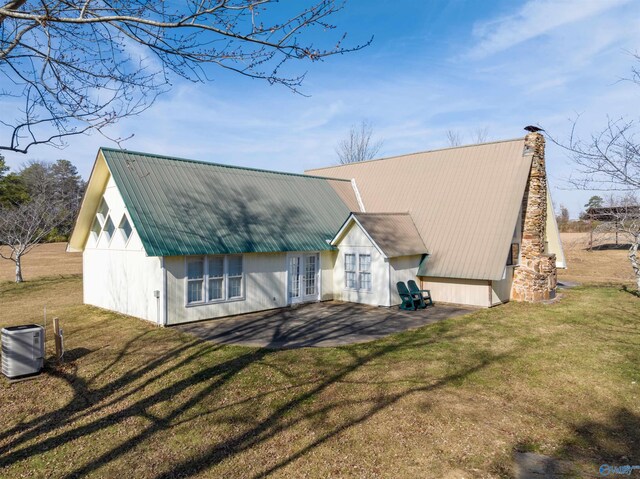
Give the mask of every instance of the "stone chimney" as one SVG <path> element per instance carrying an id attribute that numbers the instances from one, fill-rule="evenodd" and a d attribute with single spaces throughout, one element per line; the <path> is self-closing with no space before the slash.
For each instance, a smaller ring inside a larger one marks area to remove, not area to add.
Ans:
<path id="1" fill-rule="evenodd" d="M 547 214 L 547 185 L 545 165 L 545 139 L 540 133 L 534 132 L 525 136 L 524 156 L 531 155 L 531 167 L 522 205 L 522 229 L 519 265 L 514 268 L 514 273 L 511 294 L 511 300 L 532 302 L 555 298 L 557 278 L 554 254 L 545 254 L 545 238 Z"/>

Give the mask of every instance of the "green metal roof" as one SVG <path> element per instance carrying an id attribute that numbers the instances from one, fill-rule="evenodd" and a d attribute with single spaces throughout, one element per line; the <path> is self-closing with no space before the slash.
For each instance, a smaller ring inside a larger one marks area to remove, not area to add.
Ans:
<path id="1" fill-rule="evenodd" d="M 350 212 L 331 185 L 336 180 L 319 177 L 237 167 L 107 148 L 100 148 L 146 251 L 149 256 L 174 256 L 179 255 L 328 250 L 333 248 L 325 241 L 334 236 Z"/>

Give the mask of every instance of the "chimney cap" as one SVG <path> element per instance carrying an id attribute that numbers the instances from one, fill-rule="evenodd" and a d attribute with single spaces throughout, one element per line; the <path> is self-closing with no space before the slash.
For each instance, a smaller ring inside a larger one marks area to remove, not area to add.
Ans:
<path id="1" fill-rule="evenodd" d="M 524 130 L 525 130 L 532 133 L 543 131 L 545 130 L 537 126 L 529 125 L 524 128 Z"/>

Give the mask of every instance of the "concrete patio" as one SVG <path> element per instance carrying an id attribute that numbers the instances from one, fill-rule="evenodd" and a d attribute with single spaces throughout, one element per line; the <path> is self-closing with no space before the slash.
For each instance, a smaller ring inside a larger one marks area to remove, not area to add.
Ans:
<path id="1" fill-rule="evenodd" d="M 397 306 L 389 308 L 375 307 L 360 304 L 332 301 L 318 303 L 309 303 L 298 306 L 174 326 L 178 329 L 216 343 L 263 347 L 275 349 L 309 347 L 331 347 L 370 341 L 395 333 L 400 332 L 471 312 L 474 308 L 448 305 L 437 305 L 415 311 L 400 310 Z"/>

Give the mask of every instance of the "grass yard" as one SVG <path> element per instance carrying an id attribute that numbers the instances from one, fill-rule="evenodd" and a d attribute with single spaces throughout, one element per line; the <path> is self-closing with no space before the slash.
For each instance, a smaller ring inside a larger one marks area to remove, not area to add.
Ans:
<path id="1" fill-rule="evenodd" d="M 33 380 L 12 384 L 0 379 L 0 477 L 125 477 L 148 478 L 197 477 L 251 478 L 402 477 L 418 478 L 513 477 L 513 451 L 534 451 L 572 462 L 576 477 L 597 477 L 600 464 L 640 464 L 640 299 L 617 286 L 581 287 L 563 292 L 561 302 L 535 305 L 512 303 L 365 344 L 346 347 L 277 351 L 203 343 L 174 329 L 161 329 L 144 322 L 81 304 L 81 277 L 74 275 L 34 280 L 20 285 L 0 283 L 0 326 L 40 320 L 45 302 L 50 315 L 62 317 L 69 362 Z"/>
<path id="2" fill-rule="evenodd" d="M 26 281 L 41 277 L 49 277 L 82 273 L 82 253 L 65 253 L 67 243 L 48 243 L 37 246 L 22 258 L 23 279 Z M 4 281 L 15 281 L 15 267 L 14 263 L 0 258 L 0 283 Z M 10 251 L 6 246 L 0 246 L 0 252 L 8 256 Z"/>
<path id="3" fill-rule="evenodd" d="M 615 249 L 615 236 L 612 234 L 605 237 L 601 235 L 596 237 L 599 241 L 597 245 L 605 249 L 588 251 L 589 233 L 561 233 L 564 251 L 568 265 L 567 270 L 559 270 L 559 280 L 593 284 L 624 284 L 632 286 L 635 284 L 633 271 L 628 258 L 628 247 L 623 245 Z"/>

